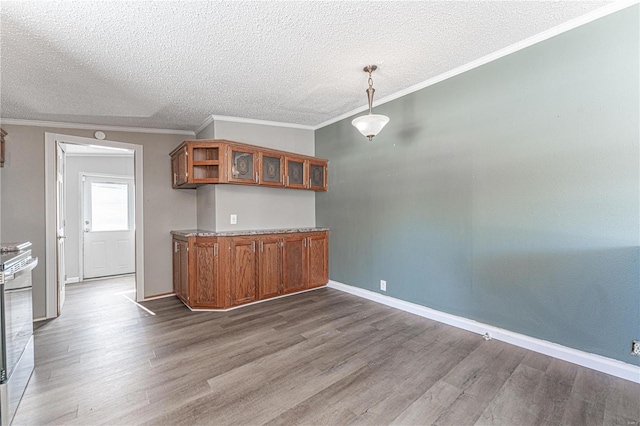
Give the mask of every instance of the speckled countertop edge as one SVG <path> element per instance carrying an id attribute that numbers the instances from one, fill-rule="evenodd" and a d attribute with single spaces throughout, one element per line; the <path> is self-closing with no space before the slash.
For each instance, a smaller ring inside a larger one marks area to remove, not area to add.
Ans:
<path id="1" fill-rule="evenodd" d="M 317 228 L 297 228 L 277 229 L 255 230 L 222 231 L 192 230 L 172 230 L 170 234 L 185 237 L 215 237 L 238 236 L 250 236 L 254 235 L 277 234 L 316 232 L 327 231 L 330 229 L 328 228 L 315 227 Z"/>

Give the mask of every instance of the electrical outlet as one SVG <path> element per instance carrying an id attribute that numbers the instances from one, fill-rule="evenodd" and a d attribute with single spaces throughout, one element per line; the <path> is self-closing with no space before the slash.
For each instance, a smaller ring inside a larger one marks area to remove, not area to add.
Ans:
<path id="1" fill-rule="evenodd" d="M 387 284 L 385 280 L 380 280 L 380 288 L 382 291 L 386 291 L 386 284 Z"/>
<path id="2" fill-rule="evenodd" d="M 632 340 L 631 354 L 636 356 L 640 356 L 640 341 Z"/>
<path id="3" fill-rule="evenodd" d="M 231 214 L 230 217 L 230 224 L 234 225 L 237 224 L 237 214 Z"/>

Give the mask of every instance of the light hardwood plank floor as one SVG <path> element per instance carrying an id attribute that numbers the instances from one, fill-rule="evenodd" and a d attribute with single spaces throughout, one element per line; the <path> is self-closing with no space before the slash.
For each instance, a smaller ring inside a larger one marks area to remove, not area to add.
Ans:
<path id="1" fill-rule="evenodd" d="M 628 426 L 640 424 L 640 389 L 639 385 L 497 341 L 486 341 L 480 336 L 333 290 L 325 288 L 224 313 L 191 312 L 174 297 L 143 303 L 157 315 L 151 315 L 126 299 L 122 292 L 134 289 L 133 277 L 128 277 L 69 286 L 62 317 L 36 325 L 36 369 L 15 418 L 14 425 L 68 424 L 155 425 L 203 424 L 222 425 L 295 424 L 318 425 L 428 425 L 461 425 L 616 424 Z"/>

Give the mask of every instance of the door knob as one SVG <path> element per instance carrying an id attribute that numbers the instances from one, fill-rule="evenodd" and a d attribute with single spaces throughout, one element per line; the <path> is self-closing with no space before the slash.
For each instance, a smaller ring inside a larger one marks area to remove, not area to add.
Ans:
<path id="1" fill-rule="evenodd" d="M 85 224 L 88 225 L 89 223 L 89 221 L 85 221 Z"/>
<path id="2" fill-rule="evenodd" d="M 90 232 L 90 228 L 85 228 L 84 232 L 85 231 L 86 232 Z"/>

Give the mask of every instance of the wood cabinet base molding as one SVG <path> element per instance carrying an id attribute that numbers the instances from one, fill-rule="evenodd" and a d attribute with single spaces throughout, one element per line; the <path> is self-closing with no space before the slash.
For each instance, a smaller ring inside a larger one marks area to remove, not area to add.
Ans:
<path id="1" fill-rule="evenodd" d="M 304 228 L 289 230 L 231 232 L 173 231 L 173 283 L 175 295 L 192 310 L 226 310 L 266 300 L 311 290 L 328 284 L 328 230 L 323 228 Z"/>
<path id="2" fill-rule="evenodd" d="M 321 286 L 299 291 L 292 293 L 284 294 L 277 296 L 251 302 L 227 308 L 194 308 L 188 305 L 184 300 L 180 299 L 183 303 L 190 311 L 195 312 L 225 312 L 234 310 L 270 301 L 300 294 L 317 290 L 322 288 L 327 287 L 328 283 Z"/>

